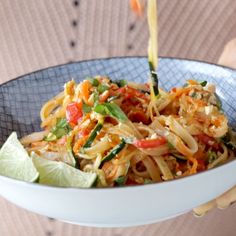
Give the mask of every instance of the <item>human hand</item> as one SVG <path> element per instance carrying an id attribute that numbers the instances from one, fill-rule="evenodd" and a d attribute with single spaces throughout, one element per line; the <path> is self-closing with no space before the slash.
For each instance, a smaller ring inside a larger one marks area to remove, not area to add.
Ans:
<path id="1" fill-rule="evenodd" d="M 216 207 L 220 209 L 224 209 L 226 208 L 235 202 L 236 202 L 236 186 L 235 186 L 229 190 L 215 199 L 208 202 L 200 206 L 193 209 L 194 215 L 197 216 L 201 216 L 205 215 L 208 211 Z"/>

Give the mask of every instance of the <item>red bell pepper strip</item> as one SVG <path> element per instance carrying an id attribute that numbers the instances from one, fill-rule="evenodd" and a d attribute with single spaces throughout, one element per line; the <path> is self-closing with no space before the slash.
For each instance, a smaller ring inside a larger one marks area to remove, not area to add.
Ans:
<path id="1" fill-rule="evenodd" d="M 71 123 L 75 125 L 77 124 L 79 119 L 82 118 L 83 114 L 82 109 L 82 102 L 73 102 L 69 104 L 68 104 L 66 108 L 66 118 L 68 123 Z"/>
<path id="2" fill-rule="evenodd" d="M 167 143 L 167 141 L 165 137 L 158 137 L 160 138 L 152 139 L 143 139 L 134 141 L 133 145 L 137 147 L 137 148 L 141 148 L 145 149 L 150 148 L 154 148 L 158 147 Z"/>
<path id="3" fill-rule="evenodd" d="M 203 133 L 197 135 L 196 136 L 200 142 L 217 150 L 219 149 L 219 145 L 215 139 Z"/>

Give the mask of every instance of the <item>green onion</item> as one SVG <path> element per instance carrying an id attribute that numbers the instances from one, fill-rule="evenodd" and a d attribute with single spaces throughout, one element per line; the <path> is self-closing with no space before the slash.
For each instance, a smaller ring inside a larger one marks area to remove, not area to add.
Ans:
<path id="1" fill-rule="evenodd" d="M 153 183 L 153 181 L 149 179 L 144 179 L 144 184 L 148 184 Z"/>
<path id="2" fill-rule="evenodd" d="M 195 98 L 197 95 L 196 91 L 195 93 L 194 91 L 190 96 L 193 98 Z"/>
<path id="3" fill-rule="evenodd" d="M 71 158 L 73 160 L 73 164 L 75 168 L 79 169 L 79 162 L 77 157 L 76 159 L 72 149 L 72 141 L 73 137 L 72 135 L 68 135 L 67 138 L 66 143 L 66 147 L 68 154 Z"/>
<path id="4" fill-rule="evenodd" d="M 83 114 L 86 114 L 91 112 L 92 108 L 83 101 L 82 108 Z"/>
<path id="5" fill-rule="evenodd" d="M 89 148 L 95 139 L 101 129 L 102 129 L 103 125 L 103 121 L 98 122 L 97 124 L 91 133 L 86 143 L 84 144 L 83 148 Z"/>
<path id="6" fill-rule="evenodd" d="M 208 151 L 208 162 L 211 163 L 218 158 L 216 152 L 210 151 Z"/>
<path id="7" fill-rule="evenodd" d="M 119 87 L 123 87 L 128 84 L 126 80 L 123 79 L 116 82 L 116 83 Z"/>
<path id="8" fill-rule="evenodd" d="M 96 87 L 99 85 L 99 81 L 95 78 L 91 77 L 87 77 L 89 78 L 86 78 L 86 80 L 89 80 L 92 85 Z"/>
<path id="9" fill-rule="evenodd" d="M 200 85 L 203 87 L 205 87 L 207 85 L 207 81 L 203 81 L 199 83 L 201 84 Z"/>
<path id="10" fill-rule="evenodd" d="M 105 162 L 112 160 L 121 150 L 125 147 L 126 143 L 124 139 L 122 139 L 122 141 L 117 145 L 103 158 L 101 162 L 100 166 L 101 168 L 104 163 Z"/>
<path id="11" fill-rule="evenodd" d="M 97 89 L 100 94 L 104 92 L 109 89 L 109 86 L 100 84 L 101 85 L 98 85 Z"/>
<path id="12" fill-rule="evenodd" d="M 173 144 L 171 142 L 167 141 L 168 148 L 170 149 L 174 149 L 175 148 Z"/>
<path id="13" fill-rule="evenodd" d="M 46 137 L 45 136 L 43 140 L 46 141 L 50 142 L 53 141 L 57 140 L 57 136 L 54 134 L 50 132 Z"/>
<path id="14" fill-rule="evenodd" d="M 123 186 L 125 184 L 126 178 L 125 176 L 119 176 L 115 181 L 119 186 Z"/>
<path id="15" fill-rule="evenodd" d="M 231 129 L 229 129 L 229 130 L 224 137 L 220 138 L 221 141 L 229 148 L 233 150 L 236 150 L 236 132 L 235 132 Z"/>
<path id="16" fill-rule="evenodd" d="M 95 90 L 93 94 L 94 106 L 95 106 L 99 104 L 99 94 L 97 90 Z"/>
<path id="17" fill-rule="evenodd" d="M 71 129 L 65 118 L 61 118 L 59 119 L 58 119 L 56 124 L 55 126 L 50 132 L 44 139 L 46 141 L 54 141 L 61 138 L 63 136 L 69 133 Z"/>

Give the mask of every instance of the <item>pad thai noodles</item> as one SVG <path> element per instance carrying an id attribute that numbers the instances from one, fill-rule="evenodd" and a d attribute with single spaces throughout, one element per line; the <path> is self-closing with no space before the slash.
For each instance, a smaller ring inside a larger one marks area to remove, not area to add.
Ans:
<path id="1" fill-rule="evenodd" d="M 28 153 L 35 152 L 38 156 L 51 160 L 64 162 L 86 172 L 94 172 L 98 176 L 96 184 L 99 187 L 142 184 L 170 180 L 197 173 L 214 167 L 233 159 L 235 155 L 235 134 L 229 129 L 227 118 L 222 111 L 220 101 L 215 92 L 215 86 L 204 81 L 200 82 L 190 79 L 182 88 L 173 88 L 168 92 L 159 89 L 159 93 L 157 97 L 152 96 L 153 89 L 151 84 L 139 84 L 123 80 L 119 81 L 113 81 L 104 75 L 88 78 L 78 84 L 73 80 L 66 83 L 62 92 L 44 104 L 40 114 L 44 131 L 31 134 L 20 139 Z"/>

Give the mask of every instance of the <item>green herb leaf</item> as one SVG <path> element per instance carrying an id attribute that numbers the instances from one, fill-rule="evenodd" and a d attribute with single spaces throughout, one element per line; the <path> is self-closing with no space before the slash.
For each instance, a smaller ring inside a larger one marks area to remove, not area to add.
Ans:
<path id="1" fill-rule="evenodd" d="M 92 85 L 96 87 L 99 85 L 99 81 L 95 78 L 91 77 L 87 77 L 89 78 L 86 78 L 86 80 L 89 80 Z"/>
<path id="2" fill-rule="evenodd" d="M 57 120 L 56 127 L 53 129 L 55 130 L 59 128 L 66 128 L 68 125 L 67 120 L 65 118 L 61 118 Z"/>
<path id="3" fill-rule="evenodd" d="M 121 109 L 117 104 L 113 103 L 105 103 L 106 109 L 107 107 L 108 114 L 109 114 L 113 117 L 119 120 L 119 121 L 124 122 L 128 119 L 124 112 Z"/>
<path id="4" fill-rule="evenodd" d="M 71 129 L 65 118 L 60 118 L 59 120 L 58 118 L 56 125 L 51 131 L 44 139 L 46 141 L 54 141 L 61 138 L 63 136 L 69 133 Z"/>
<path id="5" fill-rule="evenodd" d="M 115 82 L 119 87 L 123 87 L 129 83 L 125 80 L 123 79 L 121 80 L 119 80 Z"/>
<path id="6" fill-rule="evenodd" d="M 113 103 L 105 103 L 103 104 L 99 104 L 95 106 L 94 111 L 102 115 L 106 116 L 110 116 L 120 121 L 120 122 L 124 122 L 128 120 L 127 116 L 125 114 L 117 104 Z"/>
<path id="7" fill-rule="evenodd" d="M 236 150 L 236 132 L 232 131 L 234 130 L 229 129 L 229 130 L 224 137 L 220 138 L 228 148 L 230 148 L 234 150 Z"/>
<path id="8" fill-rule="evenodd" d="M 203 87 L 205 87 L 207 85 L 207 81 L 203 81 L 199 83 L 201 84 L 200 85 Z"/>
<path id="9" fill-rule="evenodd" d="M 216 152 L 210 151 L 208 151 L 208 162 L 211 163 L 218 158 Z"/>
<path id="10" fill-rule="evenodd" d="M 123 186 L 125 184 L 126 178 L 125 176 L 119 176 L 115 181 L 119 186 Z"/>
<path id="11" fill-rule="evenodd" d="M 94 106 L 95 106 L 99 104 L 99 94 L 97 90 L 95 90 L 93 94 Z"/>
<path id="12" fill-rule="evenodd" d="M 45 136 L 43 140 L 46 141 L 50 142 L 53 141 L 57 140 L 56 134 L 55 136 L 54 134 L 50 132 L 46 137 Z"/>
<path id="13" fill-rule="evenodd" d="M 144 184 L 148 184 L 153 183 L 153 181 L 149 179 L 144 179 Z"/>
<path id="14" fill-rule="evenodd" d="M 94 107 L 94 111 L 104 116 L 108 115 L 107 112 L 107 110 L 105 104 L 99 104 Z"/>
<path id="15" fill-rule="evenodd" d="M 100 94 L 104 92 L 109 89 L 109 86 L 100 84 L 101 85 L 98 85 L 97 89 Z"/>
<path id="16" fill-rule="evenodd" d="M 170 149 L 174 149 L 175 148 L 172 143 L 171 144 L 168 140 L 167 142 L 168 148 Z"/>
<path id="17" fill-rule="evenodd" d="M 83 113 L 83 114 L 90 113 L 92 109 L 92 108 L 83 101 L 82 109 Z"/>
<path id="18" fill-rule="evenodd" d="M 196 91 L 195 93 L 194 91 L 190 96 L 193 98 L 195 98 L 197 95 Z"/>

